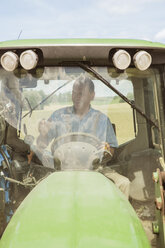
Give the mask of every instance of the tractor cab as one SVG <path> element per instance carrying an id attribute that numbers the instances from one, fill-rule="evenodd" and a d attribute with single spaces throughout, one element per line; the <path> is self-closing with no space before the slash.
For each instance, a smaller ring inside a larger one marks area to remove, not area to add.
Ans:
<path id="1" fill-rule="evenodd" d="M 48 243 L 52 247 L 155 247 L 165 247 L 165 209 L 164 205 L 165 193 L 165 166 L 164 162 L 165 150 L 165 84 L 164 80 L 165 68 L 165 45 L 151 42 L 134 40 L 120 40 L 75 39 L 71 40 L 20 40 L 0 43 L 0 56 L 1 60 L 0 75 L 0 232 L 1 236 L 0 247 L 44 247 Z M 103 172 L 106 168 L 121 175 L 130 181 L 129 199 L 127 199 L 114 182 L 106 177 Z M 93 83 L 88 85 L 89 92 L 84 91 L 84 87 L 75 92 L 75 84 L 83 78 Z"/>

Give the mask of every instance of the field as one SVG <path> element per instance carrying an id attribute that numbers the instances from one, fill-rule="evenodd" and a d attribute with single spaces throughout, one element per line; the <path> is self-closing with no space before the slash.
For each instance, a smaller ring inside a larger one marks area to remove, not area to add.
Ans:
<path id="1" fill-rule="evenodd" d="M 116 128 L 116 133 L 117 139 L 119 144 L 126 142 L 135 137 L 134 131 L 133 120 L 133 115 L 131 107 L 126 103 L 120 103 L 116 104 L 109 104 L 107 109 L 107 105 L 102 105 L 98 107 L 99 106 L 96 106 L 98 109 L 104 113 L 110 118 L 111 122 L 115 124 Z"/>
<path id="2" fill-rule="evenodd" d="M 133 116 L 131 107 L 126 103 L 120 103 L 118 104 L 112 104 L 94 105 L 93 103 L 92 107 L 99 110 L 104 113 L 110 118 L 111 122 L 115 124 L 116 128 L 116 133 L 117 139 L 119 144 L 126 142 L 135 137 L 134 133 L 133 120 Z M 35 138 L 39 135 L 38 130 L 38 124 L 40 120 L 44 118 L 46 119 L 56 110 L 60 108 L 65 106 L 66 105 L 61 106 L 57 105 L 48 105 L 50 106 L 45 106 L 44 110 L 34 110 L 31 117 L 27 116 L 22 120 L 22 124 L 24 124 L 25 123 L 27 127 L 28 133 L 29 134 L 33 135 Z"/>

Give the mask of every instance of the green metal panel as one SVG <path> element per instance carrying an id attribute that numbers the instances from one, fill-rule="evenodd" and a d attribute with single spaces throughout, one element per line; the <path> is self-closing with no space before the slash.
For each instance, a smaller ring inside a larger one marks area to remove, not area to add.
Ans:
<path id="1" fill-rule="evenodd" d="M 116 46 L 139 47 L 144 47 L 165 48 L 165 44 L 160 43 L 156 42 L 152 42 L 143 40 L 125 39 L 29 39 L 25 40 L 17 40 L 0 42 L 0 48 L 10 47 L 14 47 L 37 46 L 65 45 L 72 45 L 76 44 L 87 45 L 103 45 Z"/>
<path id="2" fill-rule="evenodd" d="M 105 178 L 102 174 L 95 172 L 72 172 L 67 171 L 65 172 L 56 172 L 52 174 L 44 180 L 36 187 L 32 191 L 22 203 L 16 212 L 8 226 L 2 238 L 0 245 L 1 248 L 51 248 L 123 248 L 150 247 L 149 243 L 140 222 L 131 206 L 125 197 L 109 179 Z"/>
<path id="3" fill-rule="evenodd" d="M 157 232 L 157 246 L 161 248 L 164 248 L 165 246 L 165 220 L 164 205 L 162 195 L 163 197 L 161 190 L 162 192 L 162 186 L 160 170 L 158 169 L 157 168 L 157 172 L 153 173 L 153 177 L 155 182 L 155 197 L 156 209 L 155 207 L 156 213 L 156 220 L 153 224 L 153 228 L 155 233 Z M 155 225 L 157 228 L 157 229 L 156 231 L 155 229 Z"/>

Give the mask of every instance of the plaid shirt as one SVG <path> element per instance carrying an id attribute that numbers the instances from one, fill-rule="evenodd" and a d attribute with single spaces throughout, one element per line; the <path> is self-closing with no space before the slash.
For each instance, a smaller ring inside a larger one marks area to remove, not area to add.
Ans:
<path id="1" fill-rule="evenodd" d="M 104 114 L 99 111 L 94 109 L 90 107 L 90 108 L 88 112 L 84 117 L 80 119 L 78 115 L 75 114 L 74 108 L 75 107 L 71 106 L 70 107 L 66 107 L 58 110 L 53 113 L 48 120 L 49 121 L 54 122 L 54 126 L 53 127 L 49 132 L 49 141 L 53 139 L 61 136 L 68 133 L 75 132 L 87 133 L 91 134 L 95 136 L 101 141 L 109 143 L 111 147 L 118 147 L 117 139 L 116 138 L 112 125 L 108 117 Z"/>

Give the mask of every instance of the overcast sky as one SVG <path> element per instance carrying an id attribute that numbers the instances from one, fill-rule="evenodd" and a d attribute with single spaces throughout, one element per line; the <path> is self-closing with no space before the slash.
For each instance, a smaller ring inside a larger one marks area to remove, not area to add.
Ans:
<path id="1" fill-rule="evenodd" d="M 44 38 L 124 38 L 143 39 L 147 40 L 165 42 L 165 0 L 80 0 L 33 0 L 10 0 L 6 1 L 2 0 L 0 8 L 0 25 L 1 29 L 0 36 L 0 41 L 17 39 L 21 31 L 20 39 Z"/>

